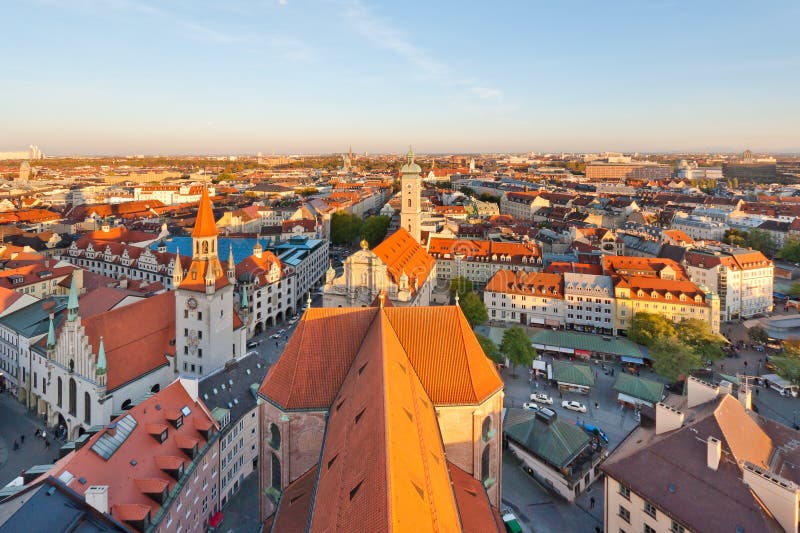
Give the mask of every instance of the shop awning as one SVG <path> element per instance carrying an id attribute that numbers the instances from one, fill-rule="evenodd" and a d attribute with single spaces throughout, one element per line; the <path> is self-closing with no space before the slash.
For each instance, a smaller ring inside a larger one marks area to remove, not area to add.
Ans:
<path id="1" fill-rule="evenodd" d="M 211 527 L 215 527 L 219 526 L 219 525 L 223 519 L 224 516 L 222 512 L 216 512 L 209 521 L 209 526 Z"/>
<path id="2" fill-rule="evenodd" d="M 622 362 L 635 364 L 642 365 L 644 362 L 642 358 L 625 356 L 621 356 L 620 358 Z"/>
<path id="3" fill-rule="evenodd" d="M 653 404 L 644 400 L 622 393 L 618 393 L 618 399 L 619 401 L 633 405 L 640 405 L 642 404 L 651 407 L 653 406 Z"/>

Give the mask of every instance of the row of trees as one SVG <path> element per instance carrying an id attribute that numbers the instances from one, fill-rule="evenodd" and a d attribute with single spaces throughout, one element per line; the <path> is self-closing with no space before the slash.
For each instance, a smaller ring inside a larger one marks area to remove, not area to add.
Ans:
<path id="1" fill-rule="evenodd" d="M 331 222 L 331 241 L 335 244 L 349 246 L 359 240 L 366 239 L 370 247 L 377 246 L 385 237 L 388 229 L 390 220 L 389 217 L 380 215 L 372 216 L 363 221 L 361 217 L 342 211 L 338 211 L 333 214 Z"/>
<path id="2" fill-rule="evenodd" d="M 776 257 L 793 262 L 800 262 L 800 238 L 794 237 L 788 237 L 785 241 L 783 246 L 779 248 L 778 244 L 769 232 L 755 228 L 747 231 L 736 229 L 730 229 L 726 231 L 723 237 L 723 242 L 736 246 L 747 247 L 760 251 L 770 257 Z"/>
<path id="3" fill-rule="evenodd" d="M 707 322 L 697 319 L 688 319 L 678 323 L 674 323 L 662 315 L 651 313 L 642 312 L 634 314 L 627 336 L 633 341 L 649 348 L 654 370 L 663 377 L 675 381 L 686 375 L 691 371 L 703 367 L 705 361 L 718 359 L 724 356 L 724 347 L 727 341 L 720 335 L 712 332 Z"/>

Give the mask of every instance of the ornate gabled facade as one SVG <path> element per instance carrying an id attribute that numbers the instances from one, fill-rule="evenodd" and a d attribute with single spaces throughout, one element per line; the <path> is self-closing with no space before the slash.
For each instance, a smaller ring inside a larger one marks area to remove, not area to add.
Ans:
<path id="1" fill-rule="evenodd" d="M 257 242 L 253 249 L 253 254 L 236 265 L 234 275 L 237 284 L 239 311 L 247 325 L 249 335 L 262 332 L 266 327 L 270 327 L 292 316 L 296 312 L 295 303 L 297 295 L 292 290 L 295 284 L 294 267 L 283 265 L 275 254 L 262 248 L 261 244 Z"/>
<path id="2" fill-rule="evenodd" d="M 51 314 L 48 334 L 34 348 L 31 355 L 33 359 L 44 361 L 46 370 L 41 373 L 41 390 L 36 376 L 33 391 L 40 398 L 39 409 L 51 426 L 63 425 L 68 431 L 68 437 L 74 438 L 91 427 L 108 423 L 114 414 L 139 402 L 147 393 L 156 391 L 165 386 L 174 378 L 174 293 L 165 293 L 116 309 L 85 317 L 80 314 L 77 285 L 73 280 L 67 304 L 66 317 L 62 317 L 57 326 L 55 317 Z"/>
<path id="3" fill-rule="evenodd" d="M 348 257 L 344 262 L 344 274 L 337 278 L 332 267 L 328 270 L 323 297 L 323 307 L 353 307 L 370 305 L 381 292 L 385 292 L 392 304 L 398 306 L 425 306 L 430 304 L 436 281 L 436 262 L 405 228 L 400 228 L 371 251 L 368 247 L 366 241 L 362 242 L 362 249 Z"/>
<path id="4" fill-rule="evenodd" d="M 228 271 L 219 260 L 218 235 L 210 200 L 207 191 L 202 194 L 192 235 L 192 260 L 184 274 L 182 263 L 170 280 L 175 284 L 175 307 L 177 371 L 184 377 L 197 377 L 206 375 L 222 367 L 227 361 L 245 355 L 246 329 L 234 307 L 234 288 Z"/>
<path id="5" fill-rule="evenodd" d="M 503 531 L 495 509 L 500 503 L 503 384 L 492 362 L 487 359 L 460 308 L 454 306 L 422 307 L 314 308 L 307 310 L 278 362 L 272 367 L 259 390 L 261 426 L 260 492 L 261 515 L 270 531 L 397 530 L 444 531 Z M 468 489 L 473 512 L 464 507 L 463 489 Z M 301 493 L 306 495 L 302 505 L 293 505 Z"/>

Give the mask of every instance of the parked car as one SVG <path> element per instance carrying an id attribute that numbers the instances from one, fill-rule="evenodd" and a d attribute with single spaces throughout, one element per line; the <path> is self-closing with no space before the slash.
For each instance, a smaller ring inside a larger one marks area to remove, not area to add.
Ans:
<path id="1" fill-rule="evenodd" d="M 587 409 L 586 406 L 576 401 L 569 401 L 565 400 L 561 402 L 563 408 L 583 413 L 586 413 Z"/>
<path id="2" fill-rule="evenodd" d="M 540 408 L 536 403 L 532 402 L 525 402 L 523 405 L 523 409 L 531 410 L 536 411 L 540 410 Z"/>
<path id="3" fill-rule="evenodd" d="M 261 342 L 262 341 L 250 340 L 252 341 L 248 341 L 246 345 L 247 348 L 255 348 L 259 346 Z"/>
<path id="4" fill-rule="evenodd" d="M 285 333 L 286 331 L 286 329 L 280 329 L 277 333 L 277 334 L 281 335 Z"/>
<path id="5" fill-rule="evenodd" d="M 274 339 L 278 339 L 281 338 L 281 334 L 279 333 L 275 333 L 270 336 L 270 338 Z"/>
<path id="6" fill-rule="evenodd" d="M 504 524 L 507 533 L 522 533 L 522 529 L 520 524 L 516 516 L 511 510 L 506 508 L 502 512 L 502 517 Z"/>
<path id="7" fill-rule="evenodd" d="M 575 424 L 583 428 L 586 432 L 592 435 L 596 435 L 603 439 L 607 444 L 609 441 L 608 436 L 602 429 L 597 426 L 592 425 L 578 420 Z"/>
<path id="8" fill-rule="evenodd" d="M 553 401 L 552 397 L 548 396 L 547 394 L 541 393 L 535 393 L 530 395 L 530 400 L 538 403 L 552 405 Z"/>

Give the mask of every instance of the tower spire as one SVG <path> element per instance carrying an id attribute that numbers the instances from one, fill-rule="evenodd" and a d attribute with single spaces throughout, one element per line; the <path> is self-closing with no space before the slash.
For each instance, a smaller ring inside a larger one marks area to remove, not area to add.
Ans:
<path id="1" fill-rule="evenodd" d="M 180 250 L 177 248 L 174 262 L 172 274 L 173 280 L 173 288 L 177 288 L 182 283 L 183 279 L 183 270 L 181 262 Z"/>
<path id="2" fill-rule="evenodd" d="M 67 309 L 68 311 L 68 320 L 73 321 L 77 318 L 79 305 L 78 298 L 77 279 L 73 271 L 69 293 Z"/>
<path id="3" fill-rule="evenodd" d="M 55 346 L 56 343 L 54 327 L 54 314 L 50 312 L 49 319 L 49 325 L 47 339 L 47 349 L 52 350 Z"/>
<path id="4" fill-rule="evenodd" d="M 235 284 L 236 280 L 236 273 L 235 275 L 236 267 L 232 247 L 232 243 L 229 243 L 229 252 L 227 268 L 227 275 L 228 279 L 231 284 Z"/>
<path id="5" fill-rule="evenodd" d="M 99 375 L 106 374 L 107 370 L 107 364 L 103 337 L 101 336 L 99 341 L 98 354 L 96 368 L 96 373 Z"/>

